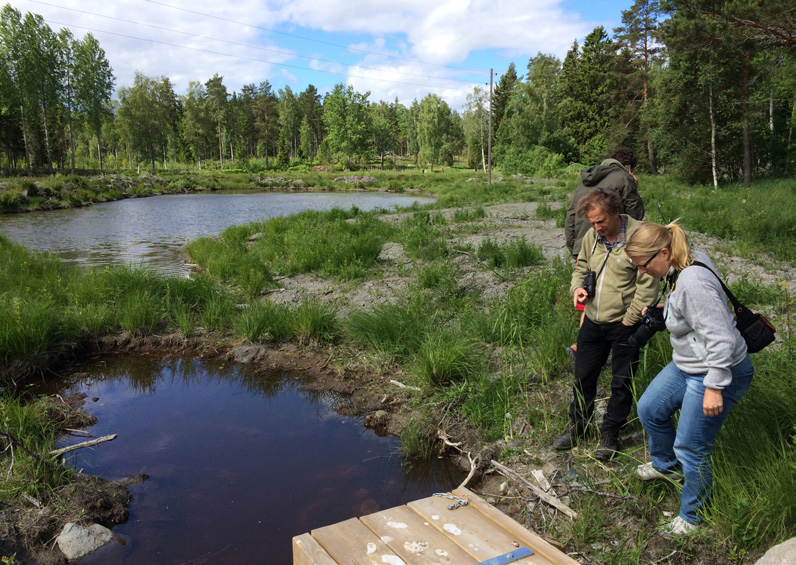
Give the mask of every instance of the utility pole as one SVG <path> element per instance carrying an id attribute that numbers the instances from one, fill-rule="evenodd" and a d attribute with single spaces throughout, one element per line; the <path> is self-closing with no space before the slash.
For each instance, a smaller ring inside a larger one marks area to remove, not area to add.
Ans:
<path id="1" fill-rule="evenodd" d="M 488 150 L 488 178 L 487 180 L 488 184 L 491 184 L 492 171 L 491 157 L 492 153 L 492 100 L 493 78 L 493 69 L 490 69 L 490 79 L 489 102 L 489 127 Z"/>

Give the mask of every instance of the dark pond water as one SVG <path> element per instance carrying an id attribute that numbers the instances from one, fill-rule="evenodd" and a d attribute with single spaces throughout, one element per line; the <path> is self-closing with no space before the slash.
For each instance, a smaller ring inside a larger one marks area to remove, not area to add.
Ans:
<path id="1" fill-rule="evenodd" d="M 159 271 L 174 274 L 187 274 L 190 270 L 185 264 L 184 246 L 188 242 L 199 237 L 216 235 L 229 226 L 312 210 L 322 211 L 337 208 L 349 209 L 354 205 L 365 211 L 380 208 L 391 210 L 397 206 L 410 206 L 413 202 L 432 203 L 433 199 L 382 193 L 222 193 L 173 195 L 128 199 L 80 208 L 22 214 L 0 214 L 0 232 L 33 250 L 51 252 L 64 260 L 91 266 L 115 264 L 145 264 Z"/>
<path id="2" fill-rule="evenodd" d="M 120 563 L 135 565 L 292 563 L 291 537 L 312 529 L 385 509 L 453 488 L 463 480 L 463 473 L 449 469 L 442 460 L 423 467 L 402 466 L 395 437 L 380 437 L 363 426 L 360 419 L 339 415 L 334 407 L 345 399 L 301 391 L 301 375 L 288 373 L 261 374 L 248 367 L 193 358 L 173 360 L 130 358 L 106 360 L 82 367 L 83 376 L 51 385 L 49 392 L 82 392 L 88 396 L 85 408 L 100 420 L 89 432 L 96 436 L 118 433 L 114 441 L 72 452 L 70 462 L 78 469 L 115 480 L 145 472 L 151 478 L 129 488 L 134 496 L 128 522 L 112 528 L 126 543 L 113 542 L 80 562 L 85 565 Z M 85 438 L 69 438 L 63 445 L 80 442 Z"/>

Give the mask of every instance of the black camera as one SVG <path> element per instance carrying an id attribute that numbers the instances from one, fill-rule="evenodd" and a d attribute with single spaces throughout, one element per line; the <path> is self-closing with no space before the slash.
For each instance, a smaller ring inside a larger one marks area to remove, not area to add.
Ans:
<path id="1" fill-rule="evenodd" d="M 588 270 L 584 273 L 584 277 L 583 288 L 586 290 L 587 294 L 590 299 L 594 297 L 596 292 L 596 273 L 592 270 Z"/>
<path id="2" fill-rule="evenodd" d="M 664 317 L 663 309 L 654 305 L 648 307 L 640 323 L 640 325 L 634 333 L 628 340 L 629 345 L 639 348 L 644 347 L 654 334 L 666 328 Z"/>

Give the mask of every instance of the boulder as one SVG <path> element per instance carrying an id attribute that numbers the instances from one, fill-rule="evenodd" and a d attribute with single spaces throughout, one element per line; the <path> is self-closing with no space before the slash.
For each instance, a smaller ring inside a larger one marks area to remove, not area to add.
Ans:
<path id="1" fill-rule="evenodd" d="M 769 549 L 754 565 L 796 565 L 796 536 Z"/>
<path id="2" fill-rule="evenodd" d="M 59 548 L 62 551 L 69 561 L 77 560 L 101 547 L 113 539 L 112 531 L 107 528 L 98 524 L 93 524 L 87 527 L 82 526 L 72 522 L 66 524 L 56 540 Z"/>

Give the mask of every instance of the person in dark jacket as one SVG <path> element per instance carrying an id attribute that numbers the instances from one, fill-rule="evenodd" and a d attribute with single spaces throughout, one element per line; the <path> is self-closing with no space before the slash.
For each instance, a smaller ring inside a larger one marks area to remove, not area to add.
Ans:
<path id="1" fill-rule="evenodd" d="M 600 164 L 584 169 L 580 173 L 582 181 L 576 189 L 566 215 L 565 224 L 566 248 L 574 259 L 580 250 L 583 237 L 590 228 L 589 222 L 585 218 L 577 216 L 576 211 L 578 203 L 585 195 L 598 188 L 618 193 L 622 202 L 620 213 L 625 214 L 636 220 L 642 220 L 644 216 L 644 203 L 638 192 L 637 181 L 632 174 L 632 169 L 638 162 L 633 150 L 619 145 L 609 157 Z"/>

